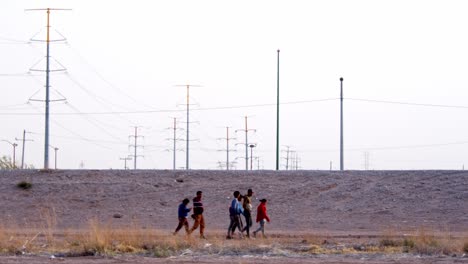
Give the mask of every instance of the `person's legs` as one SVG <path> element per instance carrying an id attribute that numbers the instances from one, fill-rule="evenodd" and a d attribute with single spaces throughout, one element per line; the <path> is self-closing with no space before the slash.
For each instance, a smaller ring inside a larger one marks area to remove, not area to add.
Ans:
<path id="1" fill-rule="evenodd" d="M 264 219 L 260 222 L 263 239 L 264 237 L 265 239 L 264 228 L 266 220 Z"/>
<path id="2" fill-rule="evenodd" d="M 200 219 L 199 221 L 200 223 L 200 237 L 203 238 L 204 238 L 204 235 L 205 223 L 203 215 L 199 215 Z"/>
<path id="3" fill-rule="evenodd" d="M 227 237 L 228 239 L 232 238 L 231 235 L 231 230 L 233 229 L 235 221 L 235 216 L 231 215 L 230 216 L 230 223 L 228 229 Z"/>
<path id="4" fill-rule="evenodd" d="M 189 228 L 189 224 L 187 218 L 184 218 L 184 220 L 183 224 L 185 228 L 186 234 L 189 234 L 190 232 Z"/>
<path id="5" fill-rule="evenodd" d="M 249 237 L 250 232 L 250 228 L 252 225 L 252 220 L 251 213 L 247 211 L 246 211 L 244 215 L 246 222 L 246 224 L 242 231 L 242 232 L 246 231 L 247 233 L 247 237 Z"/>
<path id="6" fill-rule="evenodd" d="M 196 215 L 193 217 L 195 221 L 189 233 L 191 233 L 195 230 L 197 229 L 200 224 L 200 216 L 202 215 Z"/>
<path id="7" fill-rule="evenodd" d="M 264 229 L 265 219 L 262 219 L 259 223 L 260 225 L 258 229 L 253 232 L 255 238 L 256 234 L 257 233 L 259 233 L 257 232 L 262 231 L 262 235 L 264 236 Z"/>
<path id="8" fill-rule="evenodd" d="M 187 222 L 186 218 L 179 218 L 179 222 L 177 227 L 174 233 L 174 235 L 181 229 L 184 224 L 184 222 Z"/>
<path id="9" fill-rule="evenodd" d="M 240 215 L 238 215 L 239 223 L 239 232 L 243 232 L 242 231 L 244 227 L 243 221 L 242 220 L 242 216 Z"/>
<path id="10" fill-rule="evenodd" d="M 240 231 L 239 217 L 238 215 L 234 215 L 233 217 L 234 223 L 231 229 L 231 235 L 234 235 L 235 231 L 235 230 L 237 227 Z"/>

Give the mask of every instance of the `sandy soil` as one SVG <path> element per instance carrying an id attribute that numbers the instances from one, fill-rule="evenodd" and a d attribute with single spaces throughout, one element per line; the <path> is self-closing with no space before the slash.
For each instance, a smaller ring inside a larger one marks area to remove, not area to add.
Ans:
<path id="1" fill-rule="evenodd" d="M 401 255 L 395 256 L 387 256 L 381 255 L 373 256 L 363 255 L 365 256 L 347 255 L 328 255 L 306 258 L 274 258 L 252 257 L 193 257 L 189 258 L 183 257 L 158 259 L 153 258 L 130 256 L 120 256 L 108 258 L 98 257 L 62 258 L 51 259 L 45 256 L 23 257 L 0 257 L 0 263 L 5 264 L 14 264 L 25 263 L 32 264 L 53 263 L 76 264 L 120 264 L 139 263 L 143 264 L 176 263 L 186 264 L 191 263 L 209 264 L 220 263 L 252 264 L 256 263 L 261 264 L 274 264 L 285 263 L 298 264 L 302 263 L 315 264 L 323 263 L 330 264 L 360 264 L 364 263 L 395 264 L 438 264 L 461 263 L 468 263 L 468 258 L 436 257 L 418 257 Z"/>
<path id="2" fill-rule="evenodd" d="M 45 208 L 54 209 L 57 216 L 57 228 L 78 228 L 87 226 L 89 219 L 94 218 L 116 226 L 126 226 L 136 222 L 144 227 L 170 231 L 175 227 L 177 218 L 177 206 L 183 198 L 193 198 L 197 190 L 203 190 L 208 236 L 211 230 L 225 230 L 228 224 L 228 208 L 234 189 L 245 193 L 248 188 L 254 189 L 254 207 L 261 198 L 268 198 L 268 209 L 272 222 L 267 227 L 267 233 L 295 234 L 303 232 L 334 236 L 377 236 L 388 230 L 398 233 L 410 232 L 422 227 L 437 232 L 466 236 L 468 231 L 468 172 L 462 171 L 346 171 L 342 172 L 306 171 L 277 172 L 273 171 L 171 171 L 75 170 L 43 171 L 0 171 L 0 218 L 3 224 L 30 227 L 43 225 L 44 217 L 41 213 Z M 428 262 L 420 258 L 411 258 L 409 262 L 407 256 L 369 256 L 370 260 L 359 256 L 346 257 L 340 256 L 328 256 L 324 258 L 303 259 L 287 258 L 290 263 L 453 263 L 453 259 L 435 258 Z M 113 259 L 63 259 L 62 263 L 136 263 L 121 257 Z M 222 261 L 234 263 L 281 263 L 285 260 L 230 257 Z M 42 263 L 42 257 L 25 260 L 21 257 L 1 257 L 0 263 Z M 24 179 L 34 184 L 30 190 L 17 189 L 16 184 Z M 137 263 L 166 263 L 170 259 L 163 260 L 139 257 Z M 219 259 L 208 257 L 197 260 L 197 263 L 218 263 Z M 169 261 L 192 264 L 193 259 L 178 258 Z M 466 263 L 466 258 L 456 259 L 462 263 Z M 123 217 L 115 218 L 116 213 Z"/>

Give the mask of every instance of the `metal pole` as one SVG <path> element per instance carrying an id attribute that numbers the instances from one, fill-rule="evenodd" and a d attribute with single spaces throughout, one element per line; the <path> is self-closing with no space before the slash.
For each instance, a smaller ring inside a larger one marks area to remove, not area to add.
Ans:
<path id="1" fill-rule="evenodd" d="M 186 101 L 187 99 L 187 104 L 186 109 L 187 107 L 187 114 L 186 112 L 187 117 L 186 117 L 187 122 L 186 127 L 187 125 L 186 138 L 186 170 L 189 170 L 189 89 L 190 85 L 187 85 L 187 96 Z"/>
<path id="2" fill-rule="evenodd" d="M 134 154 L 134 170 L 136 170 L 137 166 L 137 127 L 135 127 L 135 139 Z"/>
<path id="3" fill-rule="evenodd" d="M 276 136 L 276 170 L 279 170 L 279 59 L 280 51 L 278 48 L 277 53 L 277 117 Z"/>
<path id="4" fill-rule="evenodd" d="M 25 148 L 25 136 L 26 132 L 24 129 L 23 133 L 22 146 L 22 156 L 21 169 L 24 169 L 24 164 Z"/>
<path id="5" fill-rule="evenodd" d="M 250 170 L 254 169 L 253 168 L 253 151 L 254 145 L 250 145 L 251 150 L 250 165 Z"/>
<path id="6" fill-rule="evenodd" d="M 54 166 L 56 171 L 57 167 L 57 154 L 58 148 L 54 148 L 55 155 L 54 159 L 55 157 L 55 166 Z"/>
<path id="7" fill-rule="evenodd" d="M 245 143 L 246 159 L 245 157 L 246 161 L 246 170 L 248 170 L 248 130 L 247 119 L 248 119 L 246 115 L 245 118 Z"/>
<path id="8" fill-rule="evenodd" d="M 341 76 L 340 81 L 340 170 L 343 171 L 344 169 L 344 158 L 343 133 L 343 79 Z"/>
<path id="9" fill-rule="evenodd" d="M 177 169 L 176 168 L 176 118 L 174 118 L 173 136 L 173 170 Z"/>
<path id="10" fill-rule="evenodd" d="M 49 105 L 50 99 L 49 97 L 50 79 L 49 75 L 50 71 L 49 63 L 50 59 L 50 22 L 50 9 L 47 9 L 47 35 L 46 44 L 47 48 L 46 61 L 46 87 L 45 110 L 45 131 L 44 154 L 44 169 L 49 169 L 49 110 L 50 112 Z"/>
<path id="11" fill-rule="evenodd" d="M 229 127 L 226 127 L 227 131 L 225 132 L 227 132 L 226 143 L 227 144 L 226 147 L 227 151 L 226 155 L 227 153 L 226 164 L 226 170 L 229 170 Z"/>
<path id="12" fill-rule="evenodd" d="M 13 148 L 13 168 L 16 168 L 16 147 L 19 145 L 15 143 L 12 144 Z"/>

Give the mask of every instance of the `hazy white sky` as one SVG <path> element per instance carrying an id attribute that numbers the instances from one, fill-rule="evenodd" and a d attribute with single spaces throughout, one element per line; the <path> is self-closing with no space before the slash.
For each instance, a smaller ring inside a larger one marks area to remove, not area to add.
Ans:
<path id="1" fill-rule="evenodd" d="M 249 133 L 249 142 L 258 144 L 253 154 L 260 157 L 260 168 L 275 169 L 276 106 L 276 50 L 280 49 L 281 130 L 280 143 L 282 151 L 288 146 L 299 155 L 301 169 L 328 169 L 332 160 L 334 170 L 339 166 L 339 78 L 344 77 L 345 113 L 345 169 L 460 169 L 468 162 L 467 81 L 468 66 L 467 1 L 268 1 L 122 1 L 118 0 L 44 1 L 9 0 L 0 2 L 0 118 L 2 125 L 0 139 L 12 141 L 22 137 L 23 128 L 30 132 L 26 137 L 35 140 L 26 144 L 25 162 L 39 168 L 43 167 L 44 129 L 44 103 L 27 100 L 31 98 L 42 100 L 45 96 L 45 75 L 35 72 L 28 74 L 30 67 L 45 68 L 45 43 L 29 43 L 30 37 L 45 39 L 46 12 L 24 12 L 28 8 L 70 8 L 74 10 L 51 13 L 52 38 L 66 37 L 68 42 L 51 44 L 52 68 L 65 66 L 68 72 L 51 74 L 52 100 L 64 97 L 68 101 L 51 103 L 50 145 L 58 148 L 58 167 L 75 169 L 83 162 L 85 168 L 123 168 L 122 158 L 134 152 L 129 146 L 136 125 L 142 137 L 138 169 L 172 169 L 171 136 L 172 117 L 178 118 L 178 126 L 185 128 L 185 88 L 175 86 L 188 83 L 203 86 L 191 88 L 191 115 L 190 138 L 198 140 L 191 142 L 190 167 L 194 169 L 216 169 L 226 158 L 226 140 L 226 126 L 231 127 L 231 149 L 230 160 L 237 158 L 237 169 L 245 169 L 244 133 L 233 130 L 244 129 L 244 116 L 249 116 L 249 127 L 257 131 Z M 0 155 L 12 155 L 12 146 L 0 141 Z M 185 167 L 185 153 L 181 151 L 177 153 L 177 168 Z M 54 167 L 54 151 L 50 151 L 50 166 Z M 177 136 L 185 140 L 185 130 L 179 130 Z M 178 149 L 185 149 L 185 141 L 178 141 Z M 21 158 L 21 143 L 17 150 L 17 160 Z M 367 151 L 369 159 L 367 167 L 364 156 Z M 281 159 L 282 170 L 287 159 Z"/>

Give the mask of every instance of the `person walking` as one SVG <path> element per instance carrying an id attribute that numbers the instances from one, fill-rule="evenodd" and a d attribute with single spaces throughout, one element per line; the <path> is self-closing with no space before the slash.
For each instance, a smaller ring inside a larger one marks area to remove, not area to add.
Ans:
<path id="1" fill-rule="evenodd" d="M 252 189 L 248 189 L 248 191 L 246 195 L 244 196 L 243 205 L 245 221 L 246 221 L 245 226 L 242 230 L 242 232 L 246 231 L 246 237 L 249 238 L 250 236 L 250 227 L 251 229 L 253 223 L 252 218 L 252 204 L 251 200 L 254 192 L 253 191 Z"/>
<path id="2" fill-rule="evenodd" d="M 197 191 L 196 195 L 197 196 L 193 198 L 193 212 L 192 217 L 195 221 L 189 233 L 190 234 L 199 227 L 200 227 L 200 238 L 205 239 L 204 232 L 205 227 L 205 223 L 203 215 L 204 209 L 202 201 L 202 191 Z"/>
<path id="3" fill-rule="evenodd" d="M 255 238 L 257 233 L 262 230 L 262 234 L 263 238 L 267 238 L 266 237 L 264 233 L 264 229 L 265 223 L 266 221 L 270 222 L 270 219 L 267 213 L 266 205 L 267 201 L 266 199 L 261 199 L 260 202 L 259 206 L 257 208 L 257 215 L 256 222 L 260 224 L 259 228 L 255 231 L 253 233 Z"/>
<path id="4" fill-rule="evenodd" d="M 190 230 L 189 229 L 189 224 L 187 219 L 188 215 L 188 213 L 192 210 L 186 206 L 189 204 L 189 199 L 185 198 L 179 206 L 178 209 L 178 215 L 179 223 L 173 234 L 174 235 L 176 235 L 181 228 L 185 226 L 186 234 L 189 234 Z"/>
<path id="5" fill-rule="evenodd" d="M 240 222 L 240 215 L 242 214 L 243 210 L 243 209 L 239 201 L 239 197 L 241 196 L 239 191 L 236 191 L 232 194 L 234 195 L 234 199 L 232 200 L 231 205 L 229 208 L 230 218 L 230 223 L 228 228 L 227 239 L 232 239 L 236 227 L 240 229 L 241 231 Z"/>

